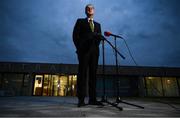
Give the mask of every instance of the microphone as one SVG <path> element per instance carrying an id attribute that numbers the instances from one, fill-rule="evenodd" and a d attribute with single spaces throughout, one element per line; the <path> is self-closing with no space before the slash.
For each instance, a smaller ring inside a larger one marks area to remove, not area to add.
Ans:
<path id="1" fill-rule="evenodd" d="M 108 37 L 111 36 L 112 36 L 123 39 L 123 37 L 113 34 L 110 32 L 106 31 L 105 30 L 104 35 Z"/>

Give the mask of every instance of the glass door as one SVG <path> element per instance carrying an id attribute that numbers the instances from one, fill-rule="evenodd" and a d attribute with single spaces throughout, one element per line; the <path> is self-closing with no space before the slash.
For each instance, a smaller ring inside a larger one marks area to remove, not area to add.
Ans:
<path id="1" fill-rule="evenodd" d="M 52 89 L 51 85 L 52 87 L 51 81 L 50 83 L 51 77 L 51 75 L 46 75 L 45 73 L 44 77 L 43 86 L 43 96 L 51 96 L 52 91 L 51 87 Z"/>
<path id="2" fill-rule="evenodd" d="M 42 87 L 43 79 L 43 75 L 36 75 L 35 78 L 34 84 L 34 88 L 33 95 L 37 96 L 41 96 L 42 94 Z"/>

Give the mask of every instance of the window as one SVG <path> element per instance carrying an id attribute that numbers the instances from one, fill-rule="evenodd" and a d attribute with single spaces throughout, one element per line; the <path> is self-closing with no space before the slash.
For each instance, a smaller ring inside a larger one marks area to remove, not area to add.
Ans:
<path id="1" fill-rule="evenodd" d="M 178 87 L 177 82 L 175 77 L 146 77 L 145 80 L 146 78 L 147 92 L 147 96 L 165 96 L 172 97 L 179 96 L 178 89 Z"/>
<path id="2" fill-rule="evenodd" d="M 179 95 L 177 83 L 176 78 L 172 77 L 163 77 L 162 80 L 163 84 L 164 94 L 166 96 L 173 96 L 171 97 L 175 96 L 178 96 Z"/>
<path id="3" fill-rule="evenodd" d="M 146 78 L 146 83 L 147 87 L 146 85 L 147 89 L 147 96 L 163 96 L 163 90 L 162 86 L 161 77 L 146 77 L 145 80 Z"/>

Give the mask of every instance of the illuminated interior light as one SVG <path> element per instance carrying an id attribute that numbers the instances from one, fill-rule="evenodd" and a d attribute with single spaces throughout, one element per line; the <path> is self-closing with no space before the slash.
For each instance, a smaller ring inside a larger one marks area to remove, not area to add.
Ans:
<path id="1" fill-rule="evenodd" d="M 171 82 L 171 80 L 168 79 L 167 82 L 169 85 Z"/>
<path id="2" fill-rule="evenodd" d="M 149 80 L 153 79 L 153 77 L 148 77 Z"/>

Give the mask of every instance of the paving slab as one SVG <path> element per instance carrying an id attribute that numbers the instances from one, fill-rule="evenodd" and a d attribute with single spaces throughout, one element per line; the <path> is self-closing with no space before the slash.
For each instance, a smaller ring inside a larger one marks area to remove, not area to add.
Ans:
<path id="1" fill-rule="evenodd" d="M 106 103 L 104 103 L 105 106 L 103 107 L 91 105 L 87 105 L 83 107 L 78 108 L 77 105 L 77 98 L 75 97 L 50 97 L 38 96 L 40 97 L 32 96 L 20 96 L 18 97 L 0 97 L 0 117 L 180 117 L 180 99 L 178 98 L 136 98 L 130 97 L 126 98 L 122 98 L 123 101 L 134 104 L 139 105 L 144 107 L 144 109 L 139 108 L 137 107 L 122 103 L 120 103 L 117 105 L 123 108 L 123 110 L 121 111 L 114 107 Z M 107 100 L 111 102 L 115 101 L 115 99 L 111 98 Z M 87 97 L 86 99 L 86 103 L 88 101 Z"/>

